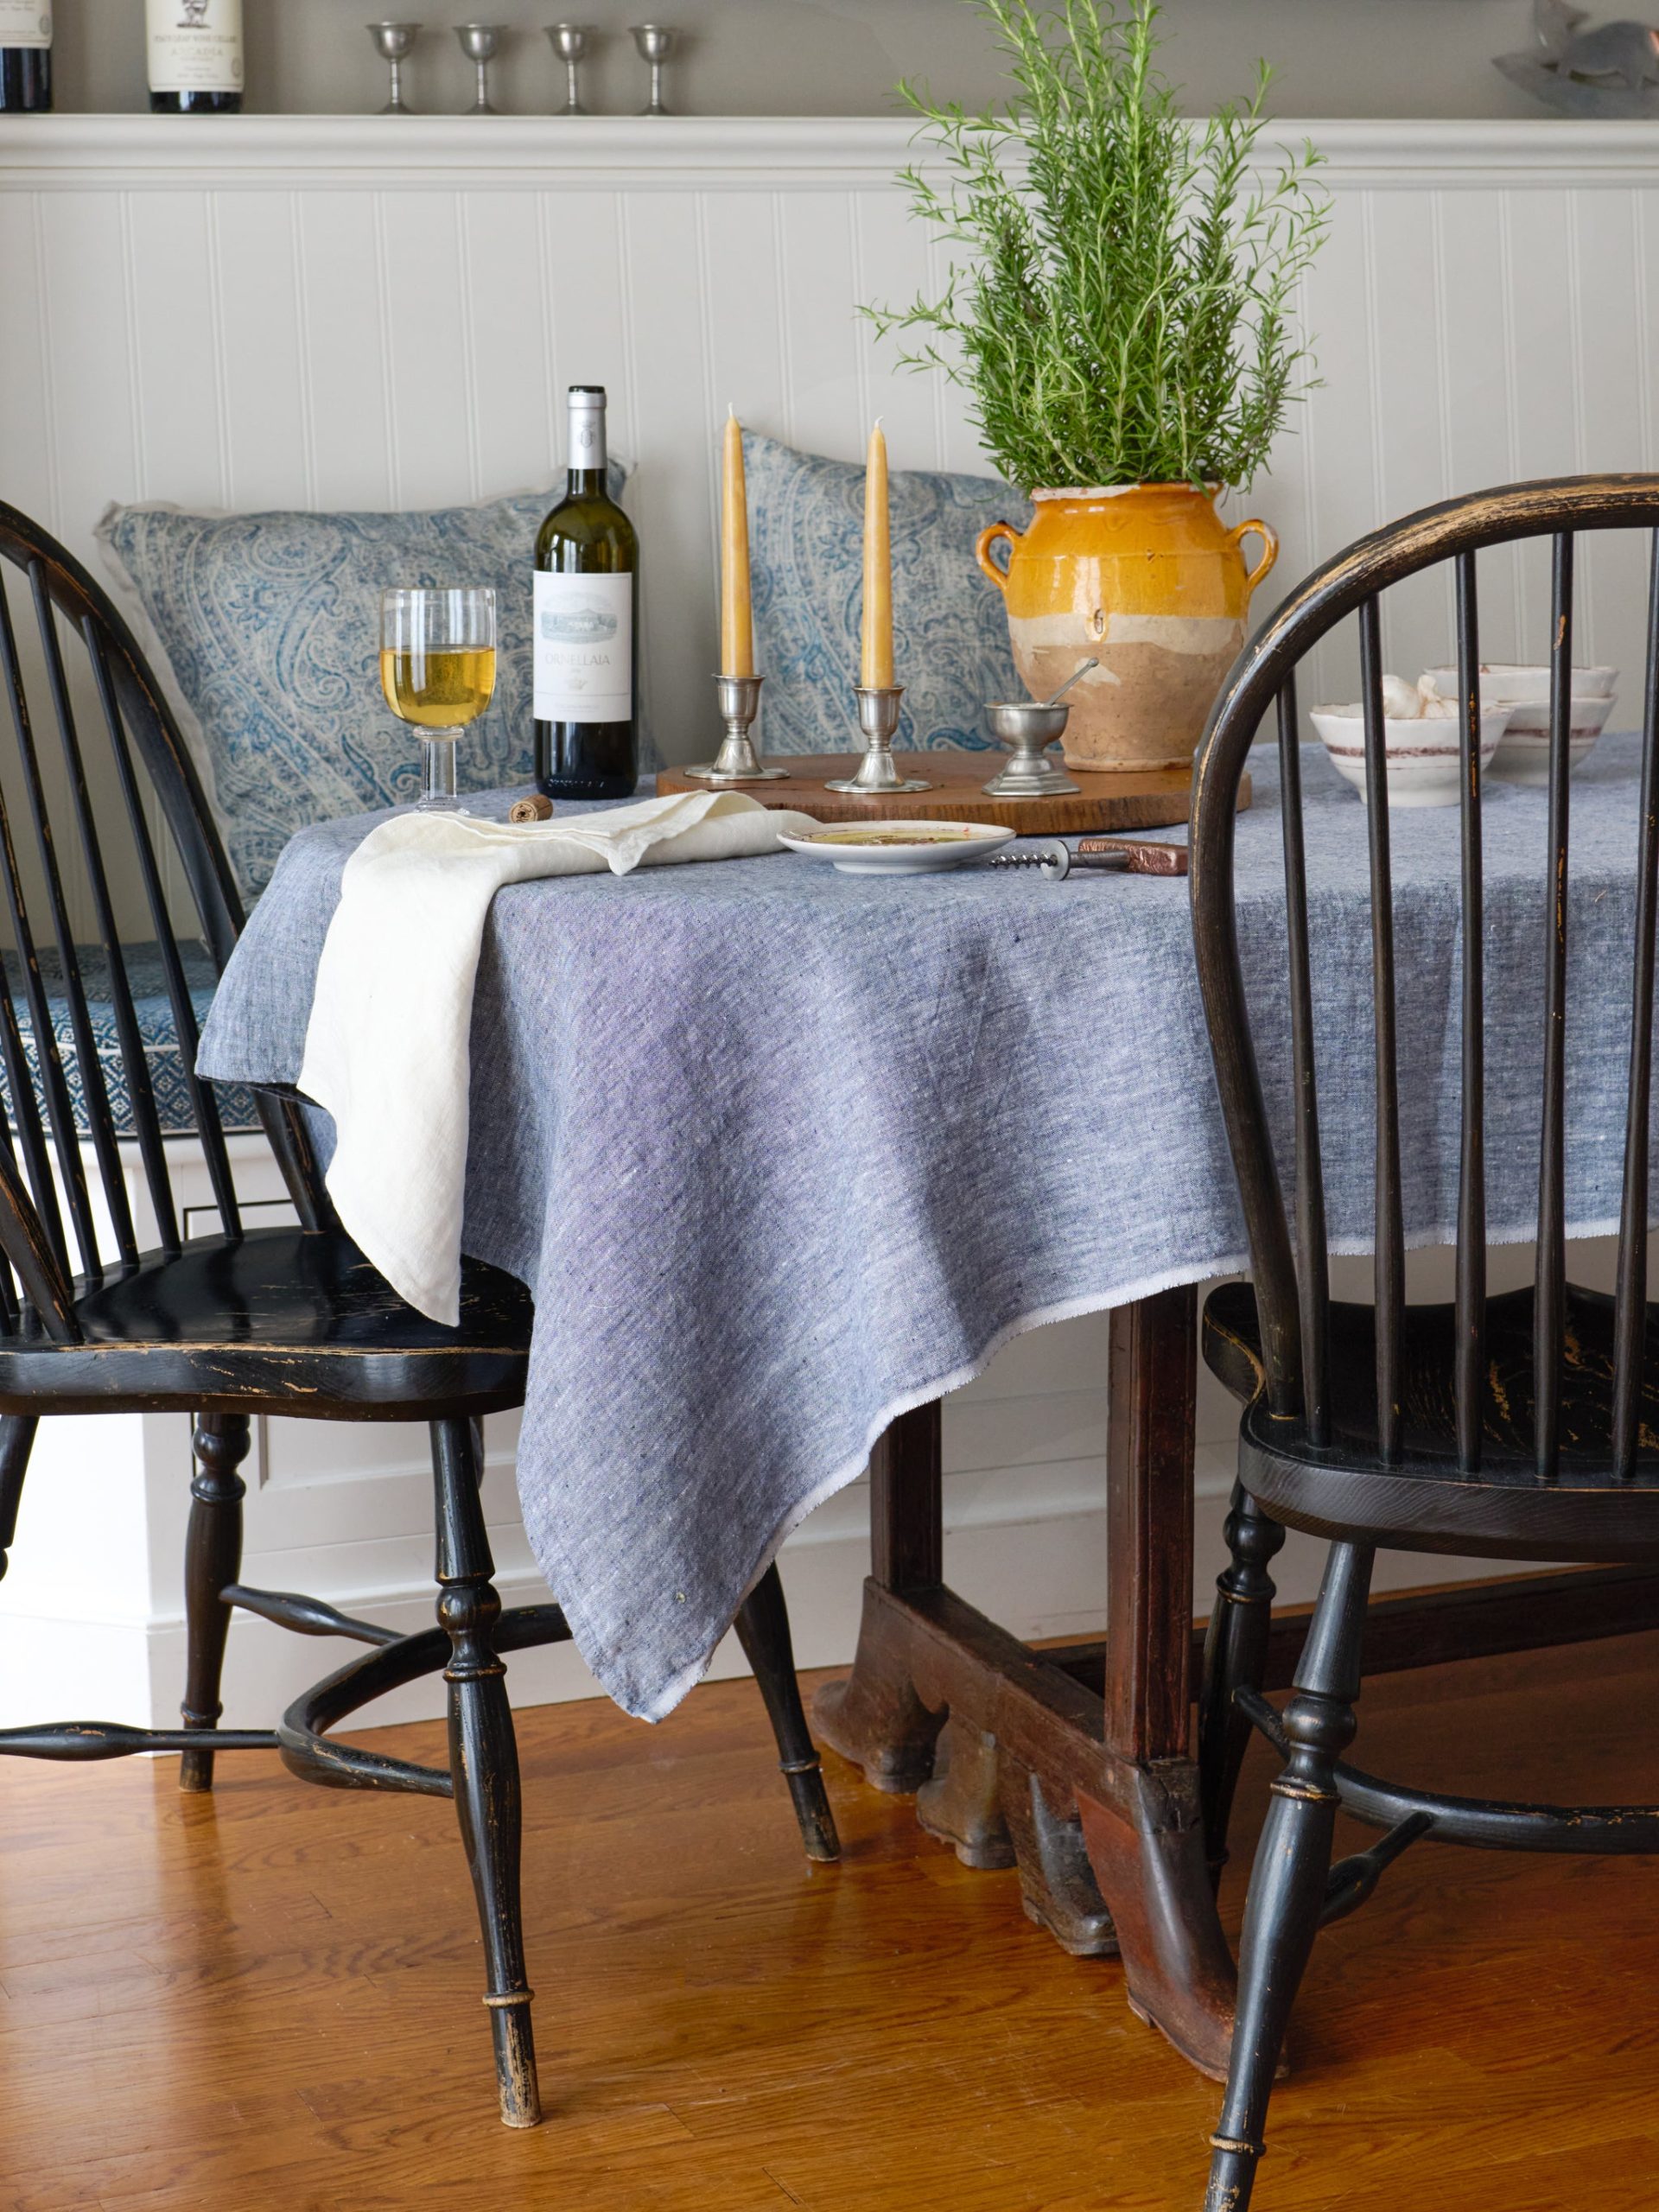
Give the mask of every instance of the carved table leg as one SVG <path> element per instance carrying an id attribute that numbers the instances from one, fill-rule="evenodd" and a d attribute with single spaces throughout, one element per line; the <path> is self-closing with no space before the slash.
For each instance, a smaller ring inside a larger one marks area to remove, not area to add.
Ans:
<path id="1" fill-rule="evenodd" d="M 1137 1770 L 1133 1815 L 1077 1793 L 1089 1859 L 1116 1929 L 1132 2010 L 1155 2025 L 1202 2072 L 1224 2077 L 1230 2040 L 1235 1974 L 1216 1910 L 1206 1866 L 1196 1770 L 1187 1754 L 1193 1542 L 1192 1480 L 1196 1382 L 1197 1292 L 1183 1287 L 1116 1310 L 1111 1316 L 1109 1417 L 1109 1599 L 1104 1737 L 1109 1751 Z"/>
<path id="2" fill-rule="evenodd" d="M 917 1697 L 906 1672 L 883 1656 L 883 1618 L 868 1600 L 852 1675 L 820 1689 L 813 1707 L 814 1727 L 821 1739 L 861 1768 L 872 1786 L 892 1794 L 915 1791 L 931 1777 L 944 1713 L 929 1711 Z M 941 1408 L 936 1401 L 898 1417 L 879 1440 L 871 1455 L 872 1517 L 872 1586 L 899 1591 L 938 1586 L 942 1579 Z"/>
<path id="3" fill-rule="evenodd" d="M 953 1846 L 962 1865 L 979 1870 L 1006 1869 L 1016 1864 L 1014 1846 L 1002 1810 L 999 1777 L 999 1756 L 995 1737 L 952 1715 L 940 1737 L 933 1778 L 922 1786 L 918 1795 L 917 1816 L 925 1831 Z"/>
<path id="4" fill-rule="evenodd" d="M 232 1609 L 220 1593 L 238 1579 L 242 1544 L 242 1503 L 246 1486 L 238 1470 L 251 1448 L 251 1421 L 244 1414 L 200 1414 L 192 1438 L 195 1461 L 186 1550 L 187 1678 L 181 1715 L 187 1730 L 213 1730 L 221 1715 L 220 1680 Z M 192 1793 L 211 1790 L 213 1774 L 213 1751 L 192 1749 L 181 1754 L 179 1787 Z"/>
<path id="5" fill-rule="evenodd" d="M 1023 1905 L 1027 1917 L 1050 1933 L 1066 1952 L 1077 1956 L 1115 1956 L 1120 1949 L 1113 1924 L 1090 1868 L 1078 1816 L 1057 1815 L 1050 1807 L 1039 1777 L 1004 1754 L 1000 1762 L 1003 1810 L 1019 1867 Z"/>

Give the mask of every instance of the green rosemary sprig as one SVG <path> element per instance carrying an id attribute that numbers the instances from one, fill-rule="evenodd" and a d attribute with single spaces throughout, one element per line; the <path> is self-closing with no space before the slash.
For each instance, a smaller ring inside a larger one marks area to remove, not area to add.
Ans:
<path id="1" fill-rule="evenodd" d="M 973 115 L 906 82 L 899 87 L 944 161 L 902 172 L 916 213 L 956 247 L 942 292 L 900 309 L 866 308 L 881 332 L 915 334 L 901 358 L 908 366 L 938 368 L 966 386 L 982 442 L 1003 474 L 1021 488 L 1179 481 L 1245 486 L 1262 466 L 1289 405 L 1310 386 L 1311 354 L 1293 332 L 1288 314 L 1295 285 L 1326 234 L 1330 203 L 1312 176 L 1321 157 L 1306 145 L 1264 174 L 1255 160 L 1270 73 L 1262 66 L 1250 97 L 1195 124 L 1176 113 L 1174 90 L 1156 70 L 1158 0 L 968 0 L 990 19 L 1016 89 L 1007 105 Z"/>

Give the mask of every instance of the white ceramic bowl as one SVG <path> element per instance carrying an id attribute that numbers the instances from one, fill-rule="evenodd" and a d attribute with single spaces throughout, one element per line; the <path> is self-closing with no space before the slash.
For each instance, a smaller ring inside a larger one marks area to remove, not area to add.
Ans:
<path id="1" fill-rule="evenodd" d="M 1458 803 L 1461 781 L 1458 721 L 1454 715 L 1414 718 L 1385 718 L 1384 726 L 1388 760 L 1388 803 L 1390 809 L 1452 806 Z M 1338 772 L 1365 798 L 1364 722 L 1360 715 L 1325 708 L 1313 710 L 1311 719 Z M 1510 710 L 1484 713 L 1481 719 L 1481 758 L 1484 771 L 1492 760 L 1506 728 Z"/>
<path id="2" fill-rule="evenodd" d="M 1495 779 L 1538 787 L 1548 783 L 1549 671 L 1547 665 L 1483 664 L 1480 679 L 1483 708 L 1510 707 L 1509 725 L 1491 765 Z M 1592 747 L 1616 703 L 1613 690 L 1619 671 L 1610 667 L 1573 669 L 1569 729 L 1569 766 L 1575 770 Z M 1424 680 L 1440 696 L 1456 699 L 1459 678 L 1455 668 L 1427 671 Z"/>

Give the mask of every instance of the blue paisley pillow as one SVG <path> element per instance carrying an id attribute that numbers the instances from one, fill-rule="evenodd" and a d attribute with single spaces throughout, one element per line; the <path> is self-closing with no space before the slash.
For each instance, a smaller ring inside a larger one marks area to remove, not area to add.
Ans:
<path id="1" fill-rule="evenodd" d="M 262 891 L 288 838 L 304 823 L 413 799 L 419 782 L 417 738 L 384 706 L 378 675 L 378 594 L 387 585 L 493 584 L 498 601 L 498 684 L 492 707 L 462 741 L 458 766 L 462 788 L 489 789 L 526 780 L 532 763 L 531 584 L 535 535 L 554 495 L 540 490 L 469 506 L 417 512 L 205 514 L 159 504 L 111 507 L 98 529 L 118 582 L 143 610 L 158 668 L 194 753 L 239 884 L 249 896 Z M 626 471 L 613 463 L 612 492 L 620 494 Z"/>
<path id="2" fill-rule="evenodd" d="M 753 433 L 744 434 L 750 509 L 757 664 L 765 675 L 763 739 L 768 753 L 818 753 L 856 749 L 851 690 L 859 675 L 864 467 L 808 454 Z M 1032 512 L 1027 499 L 998 480 L 931 472 L 894 472 L 889 480 L 896 679 L 906 686 L 898 747 L 988 748 L 982 705 L 1027 696 L 1014 668 L 1001 594 L 980 572 L 973 550 L 979 531 L 999 519 L 1024 529 Z"/>

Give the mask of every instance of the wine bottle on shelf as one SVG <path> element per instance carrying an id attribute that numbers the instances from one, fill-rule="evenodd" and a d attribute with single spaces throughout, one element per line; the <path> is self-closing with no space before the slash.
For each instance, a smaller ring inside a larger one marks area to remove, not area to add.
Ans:
<path id="1" fill-rule="evenodd" d="M 239 112 L 244 101 L 243 0 L 146 0 L 148 75 L 151 110 L 157 112 Z"/>
<path id="2" fill-rule="evenodd" d="M 50 111 L 54 105 L 52 73 L 53 19 L 50 0 L 0 0 L 0 113 Z"/>
<path id="3" fill-rule="evenodd" d="M 638 776 L 636 693 L 638 541 L 632 524 L 608 494 L 604 388 L 575 385 L 569 390 L 569 473 L 565 496 L 545 518 L 537 540 L 533 585 L 535 774 L 540 790 L 556 798 L 620 798 L 632 794 Z"/>

